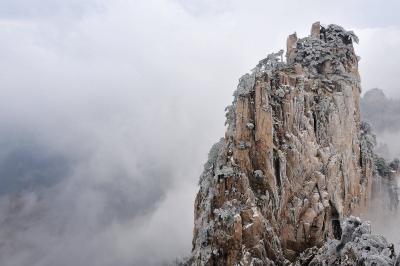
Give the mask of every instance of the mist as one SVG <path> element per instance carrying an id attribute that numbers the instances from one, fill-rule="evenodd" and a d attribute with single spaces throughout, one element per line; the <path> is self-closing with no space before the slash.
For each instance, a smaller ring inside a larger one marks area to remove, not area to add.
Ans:
<path id="1" fill-rule="evenodd" d="M 363 120 L 371 124 L 376 138 L 377 144 L 374 152 L 379 156 L 384 158 L 388 162 L 400 158 L 400 146 L 398 141 L 398 137 L 400 132 L 400 98 L 388 98 L 381 89 L 375 88 L 366 92 L 361 100 L 361 112 Z M 391 193 L 395 192 L 395 197 L 398 197 L 400 184 L 398 176 L 394 176 L 394 182 L 383 179 L 383 183 L 377 185 L 381 188 L 374 190 L 378 192 L 372 194 L 371 201 L 371 206 L 366 214 L 366 218 L 371 220 L 374 231 L 385 236 L 390 241 L 394 244 L 398 253 L 400 246 L 400 230 L 397 228 L 400 223 L 400 210 L 391 207 L 395 205 Z"/>
<path id="2" fill-rule="evenodd" d="M 400 43 L 399 32 L 400 20 L 390 12 L 399 8 L 397 1 L 387 1 L 384 8 L 372 1 L 337 1 L 328 10 L 324 3 L 287 1 L 272 3 L 264 1 L 183 1 L 177 0 L 125 1 L 91 0 L 49 1 L 5 0 L 0 3 L 0 133 L 0 264 L 5 266 L 130 265 L 159 265 L 190 254 L 193 223 L 193 205 L 198 180 L 209 149 L 224 133 L 224 109 L 230 102 L 239 77 L 269 53 L 285 47 L 286 36 L 297 30 L 299 36 L 307 35 L 312 22 L 319 20 L 324 24 L 337 23 L 356 32 L 362 40 L 356 50 L 361 57 L 360 68 L 364 88 L 381 87 L 390 97 L 400 96 L 397 90 L 400 76 L 393 74 L 400 59 L 400 53 L 395 49 Z M 391 51 L 390 56 L 382 56 L 383 52 Z M 344 7 L 350 15 L 343 14 Z"/>

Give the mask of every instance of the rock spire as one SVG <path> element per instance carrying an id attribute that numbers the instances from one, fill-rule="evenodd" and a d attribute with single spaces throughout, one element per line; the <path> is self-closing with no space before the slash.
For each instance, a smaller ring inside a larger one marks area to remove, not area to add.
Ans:
<path id="1" fill-rule="evenodd" d="M 190 261 L 194 265 L 283 265 L 295 260 L 299 254 L 308 248 L 323 245 L 328 238 L 338 239 L 342 236 L 341 222 L 345 217 L 362 212 L 368 204 L 371 188 L 373 167 L 372 148 L 368 135 L 362 129 L 359 104 L 361 91 L 357 57 L 352 43 L 359 42 L 355 34 L 336 25 L 323 26 L 314 23 L 309 37 L 298 39 L 295 33 L 289 36 L 287 42 L 286 62 L 282 60 L 283 50 L 269 55 L 258 63 L 254 69 L 240 78 L 232 105 L 227 107 L 226 119 L 227 129 L 225 136 L 211 148 L 208 161 L 200 178 L 200 189 L 196 198 L 192 257 Z"/>

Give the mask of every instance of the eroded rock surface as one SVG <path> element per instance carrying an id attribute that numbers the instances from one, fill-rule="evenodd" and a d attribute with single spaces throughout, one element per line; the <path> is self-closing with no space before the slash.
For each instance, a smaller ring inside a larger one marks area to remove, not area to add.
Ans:
<path id="1" fill-rule="evenodd" d="M 282 60 L 283 50 L 270 55 L 264 59 L 249 73 L 240 78 L 232 105 L 227 107 L 227 130 L 224 138 L 212 147 L 200 181 L 200 189 L 195 200 L 195 222 L 191 263 L 197 265 L 287 265 L 307 248 L 323 245 L 328 238 L 340 238 L 342 234 L 340 222 L 344 217 L 362 212 L 368 204 L 372 181 L 373 163 L 372 147 L 369 142 L 369 135 L 361 129 L 359 102 L 361 89 L 358 68 L 358 59 L 354 51 L 353 42 L 358 40 L 354 34 L 336 25 L 322 27 L 317 23 L 312 26 L 311 36 L 299 40 L 295 33 L 289 36 L 287 45 L 286 62 Z"/>

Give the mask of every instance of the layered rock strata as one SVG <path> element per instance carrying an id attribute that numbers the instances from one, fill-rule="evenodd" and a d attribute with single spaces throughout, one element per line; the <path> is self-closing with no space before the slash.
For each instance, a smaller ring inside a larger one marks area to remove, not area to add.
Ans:
<path id="1" fill-rule="evenodd" d="M 324 27 L 315 22 L 309 37 L 300 39 L 294 34 L 289 36 L 287 42 L 286 62 L 283 61 L 283 50 L 270 55 L 264 59 L 249 73 L 240 78 L 232 105 L 227 107 L 227 130 L 224 137 L 212 147 L 200 181 L 200 189 L 195 200 L 195 221 L 191 264 L 196 265 L 287 265 L 308 247 L 322 246 L 328 238 L 340 238 L 342 233 L 340 222 L 344 217 L 362 212 L 368 204 L 372 181 L 373 157 L 368 135 L 361 130 L 359 102 L 361 89 L 358 68 L 358 60 L 352 44 L 358 41 L 354 33 L 335 25 Z"/>

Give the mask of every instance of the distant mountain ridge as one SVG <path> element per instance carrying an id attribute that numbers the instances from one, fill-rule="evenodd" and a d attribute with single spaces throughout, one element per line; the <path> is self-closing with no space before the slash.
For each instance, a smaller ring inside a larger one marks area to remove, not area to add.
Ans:
<path id="1" fill-rule="evenodd" d="M 366 92 L 362 98 L 360 103 L 362 119 L 372 125 L 375 132 L 378 133 L 386 131 L 396 131 L 400 130 L 400 99 L 391 99 L 387 97 L 381 89 L 375 88 Z"/>

